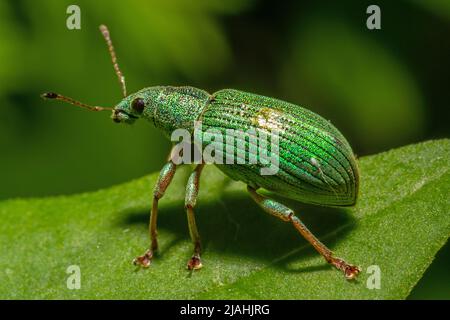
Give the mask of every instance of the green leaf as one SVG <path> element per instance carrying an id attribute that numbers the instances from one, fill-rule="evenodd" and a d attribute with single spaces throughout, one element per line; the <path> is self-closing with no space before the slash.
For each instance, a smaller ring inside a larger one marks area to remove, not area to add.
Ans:
<path id="1" fill-rule="evenodd" d="M 142 253 L 148 244 L 147 223 L 155 174 L 121 185 L 91 193 L 38 199 L 15 199 L 0 202 L 0 298 L 143 298 L 147 299 L 204 298 L 242 298 L 291 299 L 322 298 L 341 299 L 406 298 L 449 236 L 450 222 L 448 194 L 450 139 L 417 144 L 360 159 L 361 177 L 361 191 L 358 205 L 350 209 L 333 209 L 293 204 L 302 219 L 337 255 L 361 266 L 363 271 L 356 282 L 347 282 L 341 273 L 333 269 L 297 234 L 292 226 L 262 212 L 247 196 L 243 184 L 231 181 L 212 166 L 205 169 L 197 212 L 197 221 L 204 243 L 203 270 L 190 273 L 184 267 L 192 252 L 183 205 L 184 185 L 190 168 L 181 168 L 160 204 L 159 229 L 160 253 L 150 268 L 145 270 L 136 269 L 130 262 L 135 256 Z M 67 289 L 67 267 L 78 264 L 81 271 L 81 290 Z M 366 271 L 373 264 L 381 268 L 381 289 L 367 289 L 366 282 L 370 275 Z"/>

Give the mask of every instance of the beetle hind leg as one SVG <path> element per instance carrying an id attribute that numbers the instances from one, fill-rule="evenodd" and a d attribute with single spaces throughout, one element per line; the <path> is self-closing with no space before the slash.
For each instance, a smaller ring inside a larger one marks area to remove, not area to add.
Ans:
<path id="1" fill-rule="evenodd" d="M 291 222 L 300 234 L 324 257 L 327 262 L 343 272 L 346 278 L 350 280 L 355 278 L 361 271 L 359 267 L 350 264 L 339 258 L 334 257 L 332 251 L 329 249 L 315 237 L 303 223 L 295 214 L 293 210 L 282 204 L 270 198 L 263 196 L 256 192 L 256 189 L 250 186 L 247 186 L 248 191 L 253 199 L 262 209 L 270 214 L 275 216 L 286 222 Z"/>
<path id="2" fill-rule="evenodd" d="M 200 177 L 204 164 L 199 164 L 191 174 L 189 178 L 188 182 L 186 186 L 185 205 L 185 210 L 186 208 L 190 236 L 194 245 L 194 251 L 193 255 L 190 259 L 187 264 L 187 268 L 190 270 L 197 270 L 201 268 L 202 264 L 200 256 L 201 252 L 201 246 L 200 237 L 195 220 L 194 209 L 197 199 L 199 189 L 199 185 Z"/>

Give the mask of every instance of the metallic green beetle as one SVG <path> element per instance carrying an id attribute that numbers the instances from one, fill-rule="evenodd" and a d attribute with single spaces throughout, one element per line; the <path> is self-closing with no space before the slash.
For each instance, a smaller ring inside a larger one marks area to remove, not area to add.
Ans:
<path id="1" fill-rule="evenodd" d="M 290 208 L 256 192 L 260 187 L 285 197 L 303 202 L 326 206 L 351 206 L 355 204 L 358 196 L 359 176 L 357 162 L 350 146 L 342 134 L 328 121 L 306 109 L 290 103 L 275 99 L 231 89 L 221 90 L 212 95 L 201 89 L 190 87 L 157 86 L 143 89 L 130 95 L 126 94 L 125 81 L 119 68 L 108 30 L 103 24 L 100 29 L 106 39 L 116 73 L 122 86 L 124 99 L 113 108 L 90 106 L 55 93 L 44 93 L 43 98 L 61 100 L 94 111 L 112 110 L 112 118 L 115 122 L 132 124 L 137 118 L 146 118 L 169 137 L 175 129 L 183 128 L 193 134 L 195 121 L 201 121 L 203 129 L 214 128 L 224 131 L 231 129 L 245 130 L 254 127 L 261 129 L 277 129 L 279 136 L 279 169 L 275 175 L 260 175 L 261 164 L 218 164 L 218 168 L 232 179 L 246 183 L 248 191 L 257 204 L 265 211 L 293 225 L 298 231 L 330 264 L 343 271 L 347 279 L 354 279 L 360 271 L 359 267 L 347 263 L 342 259 L 334 257 L 333 253 L 312 234 Z M 175 173 L 177 166 L 170 158 L 162 169 L 154 191 L 149 228 L 151 239 L 150 249 L 134 260 L 134 264 L 148 267 L 158 246 L 156 225 L 158 209 L 158 202 L 163 196 Z M 185 200 L 189 229 L 194 246 L 194 253 L 187 265 L 190 270 L 201 268 L 201 243 L 195 220 L 194 213 L 199 187 L 200 176 L 205 163 L 200 163 L 192 172 L 187 183 Z M 203 147 L 211 142 L 205 142 Z"/>

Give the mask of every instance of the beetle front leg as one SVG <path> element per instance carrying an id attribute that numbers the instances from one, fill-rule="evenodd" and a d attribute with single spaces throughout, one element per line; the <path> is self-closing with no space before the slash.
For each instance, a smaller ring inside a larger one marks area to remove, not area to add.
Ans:
<path id="1" fill-rule="evenodd" d="M 204 164 L 199 164 L 190 175 L 188 182 L 186 186 L 185 204 L 185 208 L 187 212 L 187 216 L 190 235 L 194 245 L 194 254 L 188 262 L 186 267 L 190 270 L 196 270 L 201 268 L 202 266 L 200 255 L 201 253 L 201 246 L 200 237 L 195 220 L 194 209 L 197 199 L 199 189 L 199 185 L 200 177 Z"/>
<path id="2" fill-rule="evenodd" d="M 254 200 L 262 209 L 270 214 L 275 216 L 286 222 L 291 222 L 301 235 L 324 257 L 326 261 L 338 269 L 344 272 L 345 277 L 350 280 L 356 277 L 359 273 L 361 271 L 359 267 L 350 264 L 339 258 L 334 257 L 332 251 L 328 248 L 316 238 L 295 214 L 293 210 L 274 200 L 263 196 L 256 192 L 254 188 L 247 186 L 247 188 L 251 196 Z"/>
<path id="3" fill-rule="evenodd" d="M 154 188 L 153 197 L 152 209 L 151 210 L 149 228 L 149 232 L 151 240 L 151 246 L 143 255 L 136 258 L 132 261 L 135 265 L 139 265 L 145 267 L 149 267 L 151 263 L 154 253 L 158 249 L 157 234 L 157 222 L 158 206 L 158 202 L 163 196 L 167 188 L 171 182 L 176 170 L 176 166 L 170 159 L 160 172 L 158 180 Z"/>

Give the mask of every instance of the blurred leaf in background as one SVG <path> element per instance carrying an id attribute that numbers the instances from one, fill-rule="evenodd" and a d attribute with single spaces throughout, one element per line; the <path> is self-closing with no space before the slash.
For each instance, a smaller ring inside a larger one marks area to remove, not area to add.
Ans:
<path id="1" fill-rule="evenodd" d="M 447 19 L 450 19 L 450 2 L 446 0 L 430 0 L 426 1 L 416 0 L 411 0 L 411 2 L 426 9 L 439 16 L 443 17 Z"/>
<path id="2" fill-rule="evenodd" d="M 339 127 L 353 136 L 355 143 L 380 150 L 393 145 L 397 145 L 409 139 L 418 137 L 424 130 L 424 109 L 423 100 L 412 75 L 398 59 L 374 40 L 370 32 L 353 29 L 340 17 L 323 13 L 312 16 L 297 27 L 298 33 L 294 38 L 293 48 L 284 66 L 284 84 L 286 95 L 295 101 L 303 101 L 312 106 L 321 106 L 323 110 L 317 110 L 320 114 L 333 116 Z"/>

